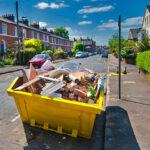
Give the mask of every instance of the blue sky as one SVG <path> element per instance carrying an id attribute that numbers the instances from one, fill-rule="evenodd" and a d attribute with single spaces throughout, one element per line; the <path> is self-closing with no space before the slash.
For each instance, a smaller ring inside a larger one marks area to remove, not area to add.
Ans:
<path id="1" fill-rule="evenodd" d="M 131 28 L 140 27 L 142 22 L 142 18 L 144 14 L 144 10 L 146 4 L 144 0 L 40 0 L 42 1 L 36 0 L 19 0 L 19 17 L 26 16 L 31 21 L 39 21 L 41 26 L 45 26 L 50 29 L 62 26 L 67 28 L 70 32 L 70 38 L 89 37 L 95 39 L 98 45 L 103 44 L 107 44 L 108 40 L 112 34 L 117 33 L 117 25 L 118 15 L 121 14 L 123 22 L 122 25 L 123 26 L 122 33 L 126 38 L 130 27 Z M 15 0 L 0 0 L 0 15 L 8 13 L 15 13 Z"/>

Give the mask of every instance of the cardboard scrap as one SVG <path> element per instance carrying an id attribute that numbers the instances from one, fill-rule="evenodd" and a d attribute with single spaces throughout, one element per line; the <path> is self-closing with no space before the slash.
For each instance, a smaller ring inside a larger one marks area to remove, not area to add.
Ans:
<path id="1" fill-rule="evenodd" d="M 38 74 L 36 70 L 32 64 L 31 62 L 30 65 L 29 76 L 29 80 L 31 80 L 35 78 L 36 78 L 36 77 Z"/>
<path id="2" fill-rule="evenodd" d="M 49 60 L 47 60 L 42 66 L 40 69 L 42 70 L 40 71 L 46 72 L 50 71 L 54 69 L 55 69 L 55 65 Z"/>

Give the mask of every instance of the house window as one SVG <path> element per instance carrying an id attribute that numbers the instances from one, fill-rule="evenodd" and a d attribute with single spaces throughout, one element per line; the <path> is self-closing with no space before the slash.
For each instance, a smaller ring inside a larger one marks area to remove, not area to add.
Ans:
<path id="1" fill-rule="evenodd" d="M 34 31 L 31 32 L 31 37 L 34 38 Z"/>
<path id="2" fill-rule="evenodd" d="M 47 35 L 45 35 L 45 41 L 47 41 Z"/>
<path id="3" fill-rule="evenodd" d="M 15 28 L 15 36 L 18 36 L 17 32 L 18 34 L 17 27 L 15 27 Z"/>
<path id="4" fill-rule="evenodd" d="M 8 35 L 7 34 L 7 24 L 3 23 L 2 24 L 2 34 Z"/>
<path id="5" fill-rule="evenodd" d="M 37 39 L 39 39 L 39 33 L 37 31 Z"/>
<path id="6" fill-rule="evenodd" d="M 27 33 L 26 29 L 23 29 L 23 38 L 26 38 L 27 37 Z"/>

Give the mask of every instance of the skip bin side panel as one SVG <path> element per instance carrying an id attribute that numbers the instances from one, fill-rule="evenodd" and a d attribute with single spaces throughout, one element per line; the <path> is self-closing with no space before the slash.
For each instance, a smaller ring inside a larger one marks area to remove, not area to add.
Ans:
<path id="1" fill-rule="evenodd" d="M 21 118 L 23 122 L 28 122 L 29 121 L 27 109 L 26 100 L 25 102 L 26 98 L 21 96 L 22 95 L 14 95 L 14 99 L 18 110 L 20 114 Z"/>
<path id="2" fill-rule="evenodd" d="M 31 120 L 35 120 L 35 124 L 42 127 L 46 123 L 47 123 L 49 128 L 51 128 L 55 130 L 57 130 L 58 126 L 61 126 L 63 131 L 70 133 L 71 133 L 73 129 L 79 129 L 80 122 L 79 115 L 80 117 L 80 112 L 69 107 L 70 106 L 63 107 L 63 105 L 58 102 L 52 101 L 38 97 L 34 98 L 36 97 L 27 96 L 26 98 L 27 108 L 27 112 L 29 116 L 29 122 L 28 122 L 29 124 Z"/>
<path id="3" fill-rule="evenodd" d="M 80 120 L 81 122 L 80 126 L 79 135 L 86 138 L 90 138 L 92 133 L 94 123 L 96 115 L 96 114 L 90 112 L 88 113 L 83 111 L 82 113 L 81 111 L 81 116 Z"/>

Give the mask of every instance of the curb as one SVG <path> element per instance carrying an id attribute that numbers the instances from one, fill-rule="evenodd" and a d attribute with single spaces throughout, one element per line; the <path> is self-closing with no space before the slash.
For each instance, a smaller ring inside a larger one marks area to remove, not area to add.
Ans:
<path id="1" fill-rule="evenodd" d="M 57 60 L 53 61 L 53 63 L 60 63 L 66 61 L 74 60 L 74 58 L 67 58 L 69 59 L 65 59 Z"/>
<path id="2" fill-rule="evenodd" d="M 107 76 L 107 90 L 106 97 L 105 112 L 105 124 L 104 131 L 105 129 L 104 134 L 104 148 L 105 150 L 108 149 L 109 145 L 108 147 L 109 144 L 108 139 L 109 136 L 108 136 L 110 132 L 109 133 L 108 122 L 108 114 L 107 116 L 108 111 L 107 108 L 109 104 L 110 96 L 110 75 L 111 77 L 110 73 L 110 69 L 109 64 L 110 66 L 109 61 L 110 57 L 108 57 L 108 61 Z"/>

